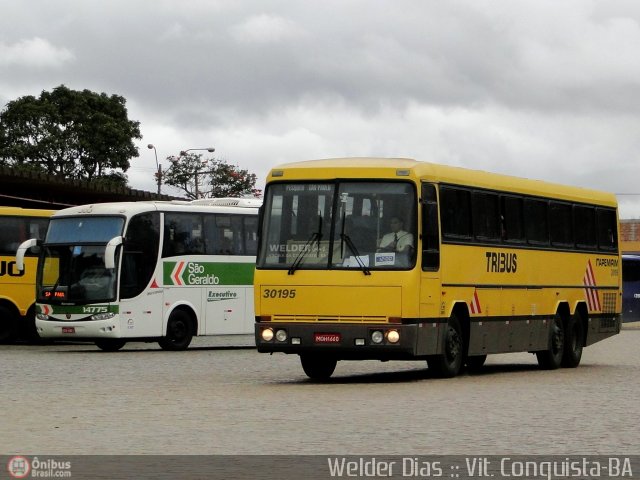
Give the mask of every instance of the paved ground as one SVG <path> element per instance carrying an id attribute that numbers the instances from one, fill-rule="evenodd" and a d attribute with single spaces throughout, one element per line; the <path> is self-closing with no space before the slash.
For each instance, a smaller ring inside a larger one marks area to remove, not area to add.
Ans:
<path id="1" fill-rule="evenodd" d="M 306 379 L 295 356 L 259 354 L 252 349 L 228 349 L 230 344 L 252 345 L 252 339 L 197 339 L 193 349 L 177 353 L 160 351 L 155 344 L 132 344 L 119 353 L 104 353 L 90 345 L 0 346 L 2 381 L 0 397 L 0 454 L 54 455 L 89 454 L 393 454 L 406 455 L 451 454 L 497 455 L 512 454 L 639 454 L 640 434 L 636 417 L 640 395 L 640 324 L 625 326 L 622 334 L 585 349 L 580 368 L 540 372 L 533 355 L 519 354 L 489 356 L 484 373 L 443 380 L 431 378 L 423 362 L 340 362 L 330 384 L 312 384 Z"/>

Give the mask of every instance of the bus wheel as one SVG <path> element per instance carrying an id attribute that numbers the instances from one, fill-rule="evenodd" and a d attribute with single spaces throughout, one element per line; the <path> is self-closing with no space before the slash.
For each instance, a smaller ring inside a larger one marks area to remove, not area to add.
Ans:
<path id="1" fill-rule="evenodd" d="M 584 342 L 584 329 L 581 315 L 576 312 L 576 314 L 570 318 L 567 324 L 564 341 L 564 350 L 561 365 L 563 367 L 574 368 L 578 366 L 581 359 Z"/>
<path id="2" fill-rule="evenodd" d="M 466 360 L 467 371 L 474 373 L 481 370 L 486 360 L 487 355 L 479 355 L 475 356 L 468 356 Z"/>
<path id="3" fill-rule="evenodd" d="M 166 336 L 157 341 L 163 350 L 178 351 L 187 349 L 193 337 L 192 321 L 190 316 L 185 312 L 181 310 L 177 310 L 173 312 L 169 318 L 167 326 Z"/>
<path id="4" fill-rule="evenodd" d="M 35 312 L 32 307 L 28 312 L 26 317 L 24 317 L 22 322 L 21 337 L 30 342 L 40 342 L 41 340 L 37 331 L 36 324 L 35 325 L 36 316 Z"/>
<path id="5" fill-rule="evenodd" d="M 321 381 L 328 380 L 334 372 L 337 364 L 337 360 L 333 358 L 329 358 L 312 355 L 304 355 L 300 355 L 302 367 L 306 375 L 311 379 Z"/>
<path id="6" fill-rule="evenodd" d="M 444 340 L 444 352 L 439 355 L 430 356 L 427 360 L 428 368 L 434 372 L 436 376 L 443 378 L 448 378 L 455 377 L 460 371 L 463 365 L 464 347 L 464 341 L 460 324 L 455 314 L 452 314 L 447 325 Z"/>
<path id="7" fill-rule="evenodd" d="M 562 323 L 562 319 L 560 315 L 556 314 L 551 324 L 549 336 L 549 348 L 548 350 L 536 352 L 537 360 L 540 367 L 544 369 L 550 370 L 559 368 L 563 359 L 564 345 L 564 333 Z"/>
<path id="8" fill-rule="evenodd" d="M 119 350 L 124 347 L 127 341 L 120 339 L 101 339 L 94 341 L 97 347 L 104 351 L 110 352 L 114 352 Z"/>
<path id="9" fill-rule="evenodd" d="M 0 343 L 11 343 L 15 340 L 17 336 L 18 322 L 18 318 L 16 314 L 10 309 L 4 306 L 0 306 Z"/>

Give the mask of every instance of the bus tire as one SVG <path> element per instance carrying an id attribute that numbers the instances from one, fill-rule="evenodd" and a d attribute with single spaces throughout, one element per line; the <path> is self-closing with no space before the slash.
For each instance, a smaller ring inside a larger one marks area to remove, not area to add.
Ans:
<path id="1" fill-rule="evenodd" d="M 576 314 L 570 317 L 566 325 L 564 340 L 564 349 L 561 366 L 567 368 L 574 368 L 578 366 L 581 359 L 584 343 L 584 326 L 582 321 L 582 317 L 577 311 Z"/>
<path id="2" fill-rule="evenodd" d="M 300 357 L 302 367 L 305 373 L 310 379 L 318 381 L 325 381 L 329 379 L 333 373 L 337 365 L 337 360 L 333 358 L 306 354 L 301 354 Z"/>
<path id="3" fill-rule="evenodd" d="M 455 313 L 452 313 L 447 325 L 444 337 L 444 352 L 439 355 L 434 355 L 427 358 L 428 367 L 437 377 L 444 378 L 452 378 L 459 374 L 463 366 L 464 348 L 465 343 L 459 321 Z"/>
<path id="4" fill-rule="evenodd" d="M 487 356 L 486 354 L 484 355 L 467 356 L 466 363 L 467 371 L 474 373 L 479 372 L 482 368 L 486 360 Z"/>
<path id="5" fill-rule="evenodd" d="M 12 343 L 16 340 L 18 332 L 18 317 L 15 311 L 5 306 L 0 305 L 0 343 Z"/>
<path id="6" fill-rule="evenodd" d="M 182 310 L 175 310 L 170 316 L 167 325 L 166 336 L 161 338 L 158 343 L 163 350 L 174 351 L 181 351 L 187 349 L 193 337 L 193 323 L 189 314 Z"/>
<path id="7" fill-rule="evenodd" d="M 26 317 L 24 317 L 22 322 L 21 337 L 30 342 L 40 342 L 40 338 L 36 326 L 36 317 L 35 310 L 32 306 L 28 311 Z"/>
<path id="8" fill-rule="evenodd" d="M 559 313 L 556 313 L 551 324 L 549 331 L 549 341 L 547 350 L 536 352 L 536 355 L 539 366 L 543 369 L 550 370 L 556 369 L 560 367 L 562 362 L 564 351 L 564 332 L 562 319 Z"/>
<path id="9" fill-rule="evenodd" d="M 100 339 L 95 341 L 95 345 L 100 349 L 104 351 L 110 352 L 114 352 L 119 350 L 124 347 L 127 341 L 120 339 Z"/>

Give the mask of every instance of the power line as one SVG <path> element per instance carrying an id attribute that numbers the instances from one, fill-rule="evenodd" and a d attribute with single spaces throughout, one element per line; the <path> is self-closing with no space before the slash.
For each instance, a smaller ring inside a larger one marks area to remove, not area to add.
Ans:
<path id="1" fill-rule="evenodd" d="M 20 197 L 2 194 L 0 194 L 0 197 L 5 198 L 16 200 L 26 201 L 36 203 L 40 203 L 48 205 L 56 205 L 68 207 L 74 206 L 76 205 L 57 202 L 55 202 L 40 200 L 29 198 Z"/>

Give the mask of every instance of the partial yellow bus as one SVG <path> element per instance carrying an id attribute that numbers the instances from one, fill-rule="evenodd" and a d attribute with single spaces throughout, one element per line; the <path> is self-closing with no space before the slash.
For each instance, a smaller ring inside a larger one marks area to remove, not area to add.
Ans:
<path id="1" fill-rule="evenodd" d="M 43 239 L 47 229 L 49 218 L 54 212 L 50 210 L 32 209 L 26 209 L 15 207 L 0 207 L 0 343 L 9 343 L 15 341 L 17 337 L 32 338 L 37 338 L 35 331 L 35 289 L 37 265 L 37 257 L 34 252 L 25 258 L 25 271 L 19 271 L 16 267 L 15 256 L 18 246 L 24 241 L 31 238 Z"/>
<path id="2" fill-rule="evenodd" d="M 299 354 L 304 372 L 312 379 L 329 379 L 339 360 L 381 359 L 424 359 L 437 377 L 453 377 L 464 369 L 480 369 L 489 354 L 527 351 L 535 354 L 541 368 L 577 367 L 584 347 L 618 333 L 621 325 L 621 265 L 617 205 L 614 194 L 406 159 L 342 158 L 285 164 L 270 170 L 266 185 L 254 286 L 256 319 L 255 336 L 258 352 Z"/>

